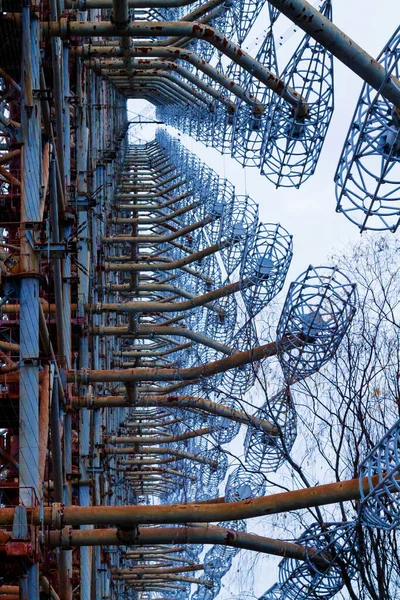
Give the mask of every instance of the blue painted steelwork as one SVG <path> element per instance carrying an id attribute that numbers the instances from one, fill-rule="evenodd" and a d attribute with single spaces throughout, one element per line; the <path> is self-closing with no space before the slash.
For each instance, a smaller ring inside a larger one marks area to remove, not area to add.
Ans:
<path id="1" fill-rule="evenodd" d="M 325 48 L 306 35 L 282 73 L 282 79 L 298 91 L 307 102 L 308 112 L 306 116 L 300 115 L 296 109 L 289 108 L 280 98 L 274 97 L 270 115 L 270 126 L 266 128 L 262 151 L 261 172 L 278 187 L 298 187 L 310 177 L 315 171 L 333 112 L 333 57 Z M 332 11 L 331 0 L 326 0 L 319 11 L 328 18 L 332 20 Z"/>
<path id="2" fill-rule="evenodd" d="M 19 501 L 22 506 L 29 506 L 41 499 L 42 495 L 41 483 L 39 479 L 39 274 L 37 258 L 33 249 L 31 231 L 36 223 L 40 222 L 40 212 L 41 150 L 40 103 L 33 91 L 40 87 L 39 54 L 40 22 L 29 6 L 23 6 L 21 15 L 22 23 L 22 63 L 21 76 L 24 92 L 21 102 L 21 116 L 20 141 L 23 146 L 21 176 L 22 180 L 20 212 L 21 228 L 21 271 L 23 276 L 20 285 L 20 315 L 21 325 L 19 333 L 20 350 L 19 355 L 20 362 L 19 401 Z M 40 595 L 38 558 L 34 553 L 32 561 L 23 561 L 21 566 L 20 595 L 21 600 L 39 600 Z"/>
<path id="3" fill-rule="evenodd" d="M 282 290 L 293 254 L 292 236 L 280 225 L 265 223 L 259 225 L 254 237 L 249 242 L 243 256 L 240 274 L 241 279 L 245 281 L 246 285 L 242 291 L 243 298 L 248 314 L 253 317 L 269 304 L 269 302 Z"/>
<path id="4" fill-rule="evenodd" d="M 229 570 L 231 566 L 231 557 L 228 557 L 224 560 L 216 551 L 216 547 L 214 546 L 207 552 L 204 558 L 203 565 L 204 563 L 204 573 L 207 578 L 213 579 L 222 578 Z"/>
<path id="5" fill-rule="evenodd" d="M 238 102 L 234 120 L 234 134 L 232 142 L 232 157 L 244 166 L 260 166 L 261 155 L 265 137 L 268 133 L 273 115 L 272 111 L 274 106 L 272 99 L 273 94 L 270 89 L 257 80 L 253 80 L 247 73 L 244 78 L 243 85 L 247 92 L 251 93 L 260 100 L 265 108 L 262 114 L 254 114 L 253 110 L 242 102 Z M 272 14 L 270 26 L 256 56 L 257 60 L 273 72 L 278 72 L 278 66 L 273 28 L 274 16 Z"/>
<path id="6" fill-rule="evenodd" d="M 255 360 L 244 366 L 233 368 L 225 372 L 222 377 L 220 383 L 220 389 L 229 396 L 234 395 L 240 396 L 244 394 L 252 388 L 255 382 L 260 363 Z M 236 329 L 232 341 L 232 345 L 238 352 L 259 346 L 259 342 L 257 330 L 252 320 L 248 320 L 242 327 Z"/>
<path id="7" fill-rule="evenodd" d="M 316 372 L 333 356 L 348 328 L 355 313 L 356 307 L 356 293 L 355 286 L 337 268 L 325 267 L 311 267 L 291 283 L 282 312 L 277 330 L 277 345 L 279 349 L 279 359 L 286 380 L 288 384 L 306 377 Z"/>
<path id="8" fill-rule="evenodd" d="M 345 523 L 326 523 L 322 524 L 316 523 L 307 528 L 302 535 L 298 538 L 297 542 L 308 547 L 311 546 L 317 551 L 313 554 L 309 553 L 306 561 L 302 562 L 294 559 L 284 559 L 279 566 L 279 583 L 281 591 L 281 597 L 287 600 L 303 600 L 311 598 L 327 600 L 334 597 L 344 587 L 343 562 L 346 566 L 346 574 L 350 579 L 354 576 L 356 569 L 352 555 L 355 551 L 357 542 L 354 534 L 356 525 L 353 521 Z M 322 558 L 326 565 L 322 567 L 316 565 L 315 558 Z"/>
<path id="9" fill-rule="evenodd" d="M 400 420 L 398 420 L 371 451 L 361 464 L 359 472 L 361 478 L 368 478 L 368 489 L 366 490 L 360 484 L 360 494 L 361 498 L 360 509 L 361 521 L 364 525 L 390 531 L 399 527 L 400 519 L 399 481 L 398 474 L 400 467 L 399 455 L 400 451 Z"/>
<path id="10" fill-rule="evenodd" d="M 221 250 L 222 259 L 228 276 L 232 275 L 236 268 L 240 266 L 246 249 L 255 235 L 258 224 L 258 205 L 248 196 L 236 196 L 230 221 L 230 229 L 228 234 L 233 243 L 228 247 Z"/>
<path id="11" fill-rule="evenodd" d="M 297 436 L 297 417 L 294 402 L 289 388 L 286 388 L 271 398 L 266 400 L 262 407 L 256 411 L 255 416 L 267 420 L 277 429 L 276 433 L 268 433 L 254 427 L 248 427 L 244 443 L 244 452 L 245 464 L 250 470 L 259 471 L 263 473 L 274 472 L 287 460 Z"/>
<path id="12" fill-rule="evenodd" d="M 225 502 L 235 502 L 259 497 L 265 495 L 266 483 L 263 473 L 259 472 L 252 472 L 241 466 L 240 466 L 233 470 L 230 474 L 227 481 L 225 491 Z"/>
<path id="13" fill-rule="evenodd" d="M 361 232 L 368 229 L 397 231 L 400 221 L 400 108 L 393 105 L 371 86 L 364 84 L 335 175 L 337 206 L 336 210 L 342 213 L 360 228 Z M 398 27 L 378 58 L 379 63 L 384 66 L 388 82 L 391 76 L 400 77 L 400 29 Z"/>

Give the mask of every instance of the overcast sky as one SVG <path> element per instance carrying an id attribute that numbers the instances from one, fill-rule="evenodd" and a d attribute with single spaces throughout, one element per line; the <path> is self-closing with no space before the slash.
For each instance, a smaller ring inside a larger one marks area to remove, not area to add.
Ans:
<path id="1" fill-rule="evenodd" d="M 234 184 L 238 194 L 248 193 L 260 205 L 260 220 L 266 222 L 280 222 L 294 237 L 294 257 L 288 280 L 292 280 L 311 263 L 315 266 L 326 263 L 326 258 L 334 248 L 338 250 L 349 242 L 359 240 L 359 230 L 342 215 L 335 212 L 335 196 L 333 178 L 341 151 L 363 82 L 347 68 L 335 60 L 335 111 L 322 153 L 316 174 L 298 189 L 276 188 L 254 168 L 243 169 L 238 163 L 227 156 L 221 156 L 218 152 L 192 140 L 188 136 L 180 135 L 179 139 L 211 167 Z M 400 21 L 400 0 L 333 0 L 334 22 L 374 57 L 378 55 Z M 243 570 L 249 569 L 251 560 L 249 553 L 241 554 L 233 570 L 222 580 L 224 585 L 218 599 L 231 597 L 239 592 L 238 586 L 244 574 L 236 572 L 239 564 Z M 277 579 L 277 560 L 262 561 L 255 572 L 255 593 L 257 597 L 267 590 Z M 277 52 L 281 71 L 300 40 L 302 34 L 296 33 Z M 268 22 L 263 11 L 249 39 L 250 53 L 255 54 L 254 39 L 261 39 L 264 29 Z M 148 103 L 130 100 L 128 108 L 139 113 Z M 149 141 L 154 136 L 154 127 L 148 127 L 136 134 Z M 281 16 L 278 21 L 278 33 L 284 33 L 290 26 L 290 22 Z M 177 135 L 176 129 L 168 128 L 170 133 Z M 246 596 L 241 593 L 237 598 L 243 600 Z"/>

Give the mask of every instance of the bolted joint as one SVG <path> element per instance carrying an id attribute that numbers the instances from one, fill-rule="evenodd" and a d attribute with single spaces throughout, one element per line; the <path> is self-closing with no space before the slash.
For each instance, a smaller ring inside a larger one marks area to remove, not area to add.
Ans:
<path id="1" fill-rule="evenodd" d="M 117 532 L 117 538 L 121 545 L 137 545 L 139 541 L 140 536 L 140 532 L 139 527 L 135 526 L 132 528 L 131 526 L 130 528 L 118 527 Z"/>

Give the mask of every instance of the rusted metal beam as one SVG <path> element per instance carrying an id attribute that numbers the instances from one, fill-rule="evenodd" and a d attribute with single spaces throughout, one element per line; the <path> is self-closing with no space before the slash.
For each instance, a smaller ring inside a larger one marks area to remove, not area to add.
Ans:
<path id="1" fill-rule="evenodd" d="M 229 40 L 222 34 L 208 25 L 200 23 L 193 24 L 188 22 L 178 22 L 131 22 L 126 28 L 123 33 L 134 38 L 158 36 L 159 37 L 176 36 L 201 39 L 214 46 L 234 62 L 238 64 L 295 108 L 300 116 L 306 116 L 308 112 L 307 102 L 294 89 L 287 87 L 281 79 L 258 62 L 236 44 Z M 61 18 L 59 22 L 43 23 L 43 34 L 52 37 L 59 37 L 63 39 L 93 37 L 114 37 L 122 34 L 116 27 L 106 22 L 74 22 Z"/>
<path id="2" fill-rule="evenodd" d="M 212 580 L 202 579 L 175 574 L 167 574 L 159 573 L 155 575 L 122 573 L 114 575 L 114 580 L 126 581 L 131 584 L 136 582 L 141 585 L 150 582 L 155 583 L 159 583 L 175 581 L 183 582 L 192 584 L 203 585 L 209 588 L 212 586 Z"/>
<path id="3" fill-rule="evenodd" d="M 108 382 L 151 381 L 173 381 L 178 380 L 182 381 L 189 380 L 194 381 L 203 377 L 207 377 L 250 363 L 266 359 L 275 355 L 284 350 L 284 343 L 280 349 L 275 342 L 274 342 L 246 351 L 238 352 L 228 357 L 199 366 L 179 369 L 147 368 L 122 369 L 118 370 L 105 370 L 97 371 L 91 370 L 75 373 L 74 371 L 70 371 L 67 376 L 67 381 L 71 383 L 76 382 L 87 384 L 91 383 Z M 299 340 L 299 335 L 293 341 L 300 346 L 304 343 Z M 112 328 L 117 331 L 119 328 Z M 166 334 L 169 328 L 166 328 Z"/>
<path id="4" fill-rule="evenodd" d="M 129 8 L 166 8 L 186 6 L 190 4 L 194 4 L 197 0 L 128 0 L 128 4 Z M 72 10 L 85 11 L 95 9 L 110 9 L 113 5 L 113 0 L 66 0 L 65 7 Z"/>
<path id="5" fill-rule="evenodd" d="M 271 435 L 279 433 L 277 427 L 265 420 L 238 410 L 211 401 L 204 398 L 191 396 L 176 396 L 165 394 L 151 395 L 141 394 L 136 406 L 176 408 L 183 409 L 187 408 L 196 411 L 200 410 L 212 414 L 224 417 L 246 425 L 250 425 Z M 130 407 L 124 395 L 119 396 L 104 396 L 73 398 L 70 405 L 75 409 L 84 408 L 91 409 L 95 408 L 118 407 Z"/>
<path id="6" fill-rule="evenodd" d="M 218 468 L 218 462 L 200 455 L 198 455 L 174 448 L 145 448 L 142 446 L 133 446 L 135 447 L 113 448 L 106 448 L 104 451 L 106 455 L 128 455 L 132 454 L 136 456 L 155 455 L 168 455 L 177 458 L 174 460 L 181 459 L 186 459 L 200 464 L 204 464 L 216 469 Z"/>
<path id="7" fill-rule="evenodd" d="M 125 532 L 117 529 L 75 530 L 69 527 L 57 532 L 53 531 L 48 534 L 49 546 L 54 547 L 71 548 L 75 546 L 90 545 L 144 545 L 167 544 L 216 544 L 251 550 L 272 555 L 288 557 L 300 560 L 314 559 L 315 563 L 322 568 L 326 568 L 326 559 L 319 555 L 315 548 L 302 546 L 296 543 L 286 542 L 252 534 L 244 533 L 216 526 L 200 527 L 163 528 L 147 528 L 133 529 Z"/>
<path id="8" fill-rule="evenodd" d="M 17 149 L 12 151 L 5 154 L 0 155 L 0 165 L 6 164 L 17 158 L 21 155 L 21 149 Z M 1 68 L 0 70 L 0 76 L 1 74 Z"/>
<path id="9" fill-rule="evenodd" d="M 262 114 L 264 110 L 262 103 L 255 98 L 252 94 L 248 93 L 243 87 L 226 77 L 211 65 L 202 60 L 194 53 L 190 51 L 177 48 L 171 46 L 162 48 L 150 47 L 148 49 L 138 47 L 131 50 L 131 56 L 157 56 L 184 60 L 195 66 L 218 84 L 223 86 L 227 90 L 241 100 L 253 107 L 255 114 Z M 133 62 L 133 67 L 138 71 L 146 69 L 164 69 L 173 70 L 187 79 L 196 84 L 198 79 L 193 77 L 190 72 L 171 60 L 158 60 L 138 59 Z M 100 74 L 103 69 L 119 69 L 123 68 L 123 63 L 114 59 L 112 60 L 103 61 L 95 60 L 88 60 L 86 64 Z M 220 94 L 214 97 L 221 100 L 233 113 L 234 109 L 233 103 L 229 99 L 225 98 Z M 106 56 L 117 53 L 109 52 Z M 89 45 L 91 54 L 93 51 Z M 78 53 L 81 48 L 77 48 Z"/>
<path id="10" fill-rule="evenodd" d="M 101 242 L 106 245 L 141 243 L 161 244 L 173 241 L 178 238 L 189 234 L 197 230 L 214 221 L 213 217 L 205 217 L 205 218 L 192 224 L 172 232 L 171 234 L 165 235 L 157 235 L 153 234 L 149 235 L 143 235 L 133 236 L 122 234 L 106 236 L 102 237 Z"/>
<path id="11" fill-rule="evenodd" d="M 203 345 L 214 349 L 226 355 L 231 355 L 236 354 L 236 351 L 230 347 L 204 335 L 195 332 L 186 328 L 163 325 L 140 325 L 137 332 L 134 335 L 135 339 L 145 338 L 157 336 L 177 336 L 186 338 Z M 92 326 L 90 329 L 91 334 L 95 336 L 128 336 L 132 334 L 128 326 L 102 327 Z M 144 375 L 140 380 L 148 378 Z M 116 381 L 123 381 L 121 378 Z M 123 372 L 121 370 L 117 372 Z"/>
<path id="12" fill-rule="evenodd" d="M 234 102 L 185 68 L 171 61 L 132 61 L 132 70 L 131 75 L 135 78 L 135 82 L 139 79 L 152 74 L 170 78 L 176 83 L 180 80 L 175 77 L 170 71 L 174 71 L 179 75 L 225 106 L 231 113 L 235 112 L 235 106 Z M 123 62 L 109 61 L 106 65 L 99 61 L 89 61 L 88 66 L 94 69 L 97 74 L 103 75 L 111 79 L 121 76 L 128 75 Z M 255 104 L 244 94 L 242 94 L 244 99 L 250 104 Z M 263 107 L 260 103 L 257 109 L 262 113 Z M 229 89 L 228 82 L 225 87 Z"/>
<path id="13" fill-rule="evenodd" d="M 114 436 L 106 437 L 106 442 L 109 444 L 134 444 L 147 445 L 169 443 L 173 443 L 190 439 L 204 435 L 207 435 L 213 428 L 207 427 L 198 430 L 194 430 L 179 434 L 173 435 L 160 435 L 152 437 L 138 436 L 128 436 L 120 437 Z"/>
<path id="14" fill-rule="evenodd" d="M 128 526 L 147 524 L 174 524 L 194 522 L 206 523 L 266 516 L 286 512 L 341 502 L 351 501 L 360 499 L 360 479 L 353 479 L 313 487 L 230 503 L 192 503 L 176 505 L 128 506 L 104 506 L 86 507 L 57 505 L 52 508 L 44 507 L 44 526 L 61 529 L 64 525 L 78 526 L 83 524 Z M 14 508 L 0 508 L 0 526 L 12 525 L 14 516 Z M 367 494 L 371 486 L 378 482 L 379 475 L 362 479 L 362 487 Z M 33 523 L 38 525 L 42 522 L 39 508 L 29 510 Z"/>
<path id="15" fill-rule="evenodd" d="M 132 574 L 137 575 L 164 574 L 168 574 L 199 571 L 204 569 L 204 564 L 198 564 L 185 566 L 165 568 L 161 562 L 158 567 L 152 566 L 136 566 L 131 569 L 116 569 L 116 574 Z"/>

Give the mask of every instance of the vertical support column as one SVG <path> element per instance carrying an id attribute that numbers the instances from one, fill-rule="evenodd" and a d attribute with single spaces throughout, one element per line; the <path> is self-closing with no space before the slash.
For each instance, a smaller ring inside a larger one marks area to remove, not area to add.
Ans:
<path id="1" fill-rule="evenodd" d="M 33 247 L 34 225 L 40 221 L 41 159 L 42 154 L 41 141 L 41 117 L 40 102 L 35 96 L 35 90 L 40 89 L 40 66 L 39 47 L 40 25 L 37 15 L 33 13 L 29 5 L 22 7 L 22 75 L 21 130 L 22 153 L 21 166 L 21 225 L 20 229 L 21 245 L 20 332 L 20 389 L 19 412 L 20 425 L 19 432 L 19 479 L 21 504 L 29 506 L 41 497 L 39 477 L 39 278 L 39 264 Z M 21 579 L 20 598 L 39 600 L 39 573 L 38 562 L 27 565 L 26 576 Z"/>
<path id="2" fill-rule="evenodd" d="M 78 229 L 79 233 L 78 250 L 78 260 L 81 266 L 78 290 L 78 317 L 83 324 L 85 317 L 84 304 L 89 302 L 89 265 L 88 186 L 87 176 L 88 162 L 87 82 L 86 66 L 79 59 L 78 64 L 77 79 L 80 83 L 78 94 L 77 147 L 78 203 Z M 89 473 L 87 469 L 90 451 L 89 436 L 89 412 L 82 409 L 79 413 L 79 471 L 80 475 L 79 496 L 80 506 L 90 506 L 90 500 Z M 81 547 L 80 552 L 80 600 L 90 600 L 91 580 L 91 560 L 92 552 L 90 547 Z M 80 338 L 79 351 L 79 369 L 89 369 L 89 344 L 87 328 L 84 327 Z M 87 390 L 84 386 L 79 388 L 79 395 L 85 395 Z M 81 526 L 82 529 L 87 529 L 87 526 Z"/>

